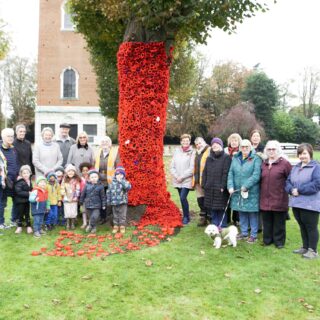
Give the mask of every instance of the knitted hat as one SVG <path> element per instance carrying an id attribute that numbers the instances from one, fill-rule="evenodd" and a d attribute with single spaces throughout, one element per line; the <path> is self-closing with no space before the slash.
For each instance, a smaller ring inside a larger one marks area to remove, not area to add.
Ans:
<path id="1" fill-rule="evenodd" d="M 67 172 L 73 170 L 75 172 L 77 172 L 76 167 L 74 165 L 70 164 L 68 164 L 65 169 L 66 174 Z"/>
<path id="2" fill-rule="evenodd" d="M 38 185 L 40 181 L 44 181 L 42 180 L 47 181 L 45 177 L 43 176 L 39 176 L 36 180 L 36 184 Z"/>
<path id="3" fill-rule="evenodd" d="M 97 174 L 99 177 L 99 172 L 97 170 L 93 169 L 92 169 L 88 171 L 88 175 L 90 176 L 92 174 Z"/>
<path id="4" fill-rule="evenodd" d="M 61 166 L 60 166 L 56 168 L 55 171 L 56 172 L 60 171 L 60 172 L 64 173 L 64 168 Z"/>
<path id="5" fill-rule="evenodd" d="M 218 144 L 223 148 L 223 142 L 220 138 L 216 137 L 214 137 L 211 141 L 211 145 L 212 147 L 213 143 L 217 143 Z"/>
<path id="6" fill-rule="evenodd" d="M 21 176 L 23 171 L 25 170 L 29 171 L 30 175 L 31 175 L 32 173 L 31 169 L 29 165 L 25 165 L 21 166 L 21 167 L 19 171 L 19 175 Z"/>
<path id="7" fill-rule="evenodd" d="M 123 174 L 125 176 L 126 175 L 125 170 L 123 166 L 117 166 L 115 171 L 115 175 L 119 174 Z"/>
<path id="8" fill-rule="evenodd" d="M 57 174 L 56 176 L 55 172 L 49 172 L 47 175 L 47 178 L 48 182 L 51 176 L 54 176 L 55 180 L 57 179 Z"/>

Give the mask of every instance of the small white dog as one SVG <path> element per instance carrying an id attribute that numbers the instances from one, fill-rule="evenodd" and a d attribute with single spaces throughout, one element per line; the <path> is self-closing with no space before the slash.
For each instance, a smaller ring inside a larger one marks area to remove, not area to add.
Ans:
<path id="1" fill-rule="evenodd" d="M 205 232 L 206 234 L 214 240 L 213 246 L 217 249 L 221 247 L 223 239 L 224 240 L 228 241 L 228 245 L 232 245 L 234 247 L 238 246 L 237 245 L 237 239 L 238 231 L 237 227 L 232 225 L 226 228 L 219 229 L 216 225 L 211 224 L 206 227 Z"/>

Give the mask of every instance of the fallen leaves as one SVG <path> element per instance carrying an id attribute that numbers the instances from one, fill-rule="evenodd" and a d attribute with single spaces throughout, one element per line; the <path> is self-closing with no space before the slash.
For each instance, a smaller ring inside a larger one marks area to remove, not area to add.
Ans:
<path id="1" fill-rule="evenodd" d="M 151 267 L 153 264 L 154 263 L 150 260 L 146 260 L 145 263 L 145 264 L 147 267 Z"/>
<path id="2" fill-rule="evenodd" d="M 261 289 L 257 288 L 253 291 L 257 294 L 259 294 L 263 291 Z"/>
<path id="3" fill-rule="evenodd" d="M 310 304 L 304 301 L 306 300 L 303 298 L 298 298 L 298 302 L 300 302 L 303 307 L 306 308 L 307 311 L 311 313 L 315 312 L 314 311 L 314 306 L 313 306 Z"/>
<path id="4" fill-rule="evenodd" d="M 172 239 L 168 237 L 174 234 L 174 228 L 169 227 L 153 226 L 144 227 L 136 224 L 131 224 L 137 228 L 132 230 L 128 229 L 128 232 L 124 235 L 120 233 L 114 234 L 108 233 L 103 235 L 91 234 L 87 235 L 63 230 L 59 231 L 59 237 L 54 242 L 54 248 L 50 249 L 43 247 L 38 251 L 32 251 L 31 256 L 41 256 L 70 257 L 86 257 L 89 259 L 96 257 L 104 261 L 107 256 L 114 254 L 122 254 L 129 251 L 141 250 L 142 248 L 158 246 L 163 241 L 170 241 Z"/>
<path id="5" fill-rule="evenodd" d="M 84 280 L 91 280 L 93 278 L 92 275 L 84 275 L 86 276 L 82 276 L 81 279 Z"/>

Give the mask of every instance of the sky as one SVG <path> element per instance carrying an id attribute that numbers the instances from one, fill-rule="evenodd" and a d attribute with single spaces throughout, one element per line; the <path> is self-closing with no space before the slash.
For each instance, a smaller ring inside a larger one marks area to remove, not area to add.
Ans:
<path id="1" fill-rule="evenodd" d="M 271 0 L 265 0 L 271 10 L 265 13 L 258 13 L 255 18 L 246 19 L 243 23 L 238 25 L 238 29 L 235 34 L 229 35 L 217 29 L 212 30 L 212 35 L 206 46 L 202 46 L 198 49 L 209 59 L 208 67 L 209 73 L 213 65 L 219 62 L 232 60 L 250 68 L 259 63 L 262 70 L 278 84 L 284 83 L 292 79 L 296 81 L 305 68 L 310 66 L 320 70 L 320 47 L 317 43 L 320 30 L 320 21 L 319 17 L 320 7 L 320 0 L 277 0 L 276 4 Z M 12 38 L 13 54 L 37 59 L 39 0 L 0 0 L 0 16 L 7 24 L 5 28 Z"/>

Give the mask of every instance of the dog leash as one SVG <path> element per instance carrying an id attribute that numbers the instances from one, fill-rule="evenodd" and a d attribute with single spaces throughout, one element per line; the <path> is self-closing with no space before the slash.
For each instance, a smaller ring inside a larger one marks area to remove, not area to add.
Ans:
<path id="1" fill-rule="evenodd" d="M 221 228 L 222 230 L 221 226 L 225 216 L 227 210 L 231 199 L 232 197 L 235 192 L 239 192 L 241 190 L 239 189 L 237 190 L 236 190 L 231 194 L 230 194 L 225 208 L 220 224 L 218 226 L 219 231 L 221 232 Z"/>

